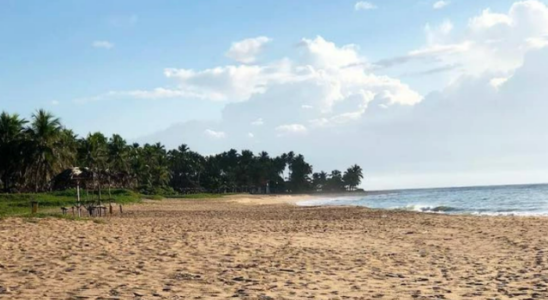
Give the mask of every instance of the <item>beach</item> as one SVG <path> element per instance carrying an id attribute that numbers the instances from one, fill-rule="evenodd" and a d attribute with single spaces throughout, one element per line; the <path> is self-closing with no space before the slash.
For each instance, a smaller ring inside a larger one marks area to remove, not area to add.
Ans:
<path id="1" fill-rule="evenodd" d="M 274 197 L 245 195 L 206 200 L 173 200 L 151 201 L 124 207 L 124 214 L 92 221 L 80 221 L 56 219 L 7 218 L 0 220 L 0 299 L 357 299 L 548 299 L 548 263 L 545 258 L 548 247 L 548 217 L 497 217 L 432 214 L 400 211 L 374 210 L 362 207 L 301 207 L 293 204 L 309 197 L 295 196 Z"/>

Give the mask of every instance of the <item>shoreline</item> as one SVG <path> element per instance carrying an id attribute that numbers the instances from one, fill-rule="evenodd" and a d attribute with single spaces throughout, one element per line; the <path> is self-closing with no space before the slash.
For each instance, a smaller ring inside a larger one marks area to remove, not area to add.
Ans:
<path id="1" fill-rule="evenodd" d="M 273 205 L 277 204 L 284 205 L 293 205 L 297 206 L 298 202 L 306 201 L 310 199 L 314 199 L 316 196 L 307 194 L 297 195 L 263 195 L 241 194 L 236 195 L 226 196 L 220 199 L 233 203 L 243 204 L 250 205 Z"/>
<path id="2" fill-rule="evenodd" d="M 524 218 L 548 218 L 548 214 L 520 213 L 506 212 L 460 213 L 450 213 L 446 211 L 424 211 L 415 209 L 393 208 L 376 208 L 358 205 L 330 205 L 323 202 L 316 204 L 312 203 L 315 201 L 320 201 L 333 198 L 330 202 L 336 202 L 337 198 L 352 197 L 357 194 L 351 195 L 344 193 L 335 193 L 329 194 L 307 194 L 285 195 L 262 195 L 240 194 L 228 196 L 221 198 L 231 203 L 262 206 L 263 205 L 288 205 L 300 207 L 313 207 L 336 208 L 340 207 L 353 208 L 363 208 L 373 210 L 388 212 L 404 212 L 434 215 L 457 216 L 488 217 L 501 217 Z M 358 193 L 357 196 L 366 196 L 366 193 Z"/>

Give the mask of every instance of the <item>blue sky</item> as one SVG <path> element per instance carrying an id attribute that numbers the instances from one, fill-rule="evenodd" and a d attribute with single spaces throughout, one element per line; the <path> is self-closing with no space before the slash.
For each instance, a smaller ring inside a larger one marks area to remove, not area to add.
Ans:
<path id="1" fill-rule="evenodd" d="M 0 0 L 0 108 L 28 117 L 36 108 L 45 108 L 60 116 L 66 125 L 82 136 L 92 131 L 122 134 L 131 140 L 154 142 L 158 139 L 171 147 L 183 142 L 203 152 L 212 153 L 227 147 L 263 149 L 275 152 L 285 151 L 280 145 L 301 149 L 323 169 L 344 168 L 346 163 L 359 162 L 370 165 L 370 185 L 380 188 L 516 182 L 500 174 L 528 173 L 525 181 L 548 181 L 538 174 L 548 169 L 520 165 L 523 152 L 500 153 L 497 157 L 502 161 L 512 160 L 511 166 L 500 170 L 500 163 L 461 170 L 458 176 L 451 170 L 484 157 L 466 154 L 471 151 L 468 147 L 441 161 L 432 161 L 417 167 L 413 162 L 423 158 L 424 148 L 393 155 L 406 156 L 409 168 L 386 161 L 372 162 L 365 158 L 375 145 L 363 142 L 355 147 L 369 151 L 345 154 L 345 158 L 328 163 L 331 152 L 320 153 L 313 148 L 321 142 L 315 136 L 339 136 L 352 133 L 355 140 L 363 140 L 360 134 L 386 141 L 378 132 L 389 132 L 399 138 L 381 147 L 386 152 L 415 147 L 407 138 L 412 133 L 397 131 L 402 122 L 416 123 L 419 112 L 461 92 L 458 87 L 472 80 L 496 87 L 497 93 L 489 96 L 507 98 L 517 91 L 538 87 L 528 83 L 505 93 L 501 87 L 510 86 L 531 55 L 538 60 L 545 45 L 544 19 L 546 6 L 543 1 L 409 1 L 368 1 L 368 9 L 356 9 L 358 1 L 151 1 L 28 1 Z M 296 102 L 305 111 L 292 117 L 267 116 L 279 105 L 291 109 Z M 227 54 L 235 42 L 252 51 L 240 53 L 250 61 L 232 59 Z M 485 146 L 496 148 L 503 131 L 484 133 L 492 141 Z M 455 139 L 467 134 L 451 127 L 439 133 Z M 258 119 L 270 120 L 259 130 L 251 130 Z M 236 123 L 246 117 L 255 119 L 246 126 Z M 434 114 L 452 114 L 450 107 Z M 517 116 L 530 120 L 529 111 Z M 169 77 L 165 69 L 179 70 Z M 159 95 L 157 88 L 172 93 Z M 345 118 L 354 120 L 352 124 L 340 121 Z M 427 136 L 415 137 L 433 143 Z M 217 75 L 206 72 L 217 67 Z M 472 93 L 461 98 L 480 97 Z M 377 112 L 373 103 L 385 109 Z M 304 76 L 304 69 L 314 71 Z M 340 115 L 333 103 L 341 107 Z M 239 110 L 237 118 L 230 114 Z M 356 101 L 364 102 L 351 108 Z M 465 144 L 473 140 L 458 140 Z"/>

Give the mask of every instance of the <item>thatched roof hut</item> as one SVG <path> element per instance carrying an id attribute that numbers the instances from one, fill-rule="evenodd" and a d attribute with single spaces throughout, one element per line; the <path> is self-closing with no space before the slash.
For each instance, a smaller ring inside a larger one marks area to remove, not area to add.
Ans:
<path id="1" fill-rule="evenodd" d="M 78 183 L 82 186 L 86 186 L 86 183 L 92 181 L 96 178 L 96 174 L 87 168 L 74 167 L 74 168 L 67 169 L 62 172 L 55 177 L 52 181 L 52 188 L 55 190 L 63 190 L 76 187 Z"/>

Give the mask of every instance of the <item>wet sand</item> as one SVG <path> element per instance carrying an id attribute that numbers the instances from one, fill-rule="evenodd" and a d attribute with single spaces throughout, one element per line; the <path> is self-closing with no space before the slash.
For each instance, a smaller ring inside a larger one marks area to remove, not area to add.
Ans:
<path id="1" fill-rule="evenodd" d="M 348 207 L 299 207 L 283 203 L 291 200 L 245 196 L 218 200 L 164 200 L 126 207 L 124 216 L 106 217 L 104 223 L 50 219 L 33 220 L 14 218 L 0 220 L 0 299 L 225 299 L 229 298 L 254 299 L 548 299 L 548 218 L 448 216 L 407 212 L 390 212 Z"/>

